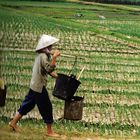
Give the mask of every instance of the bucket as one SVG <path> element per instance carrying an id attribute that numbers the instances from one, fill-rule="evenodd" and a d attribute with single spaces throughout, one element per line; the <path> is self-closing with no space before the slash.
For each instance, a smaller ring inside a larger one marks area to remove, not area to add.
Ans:
<path id="1" fill-rule="evenodd" d="M 81 83 L 81 82 L 74 78 L 76 77 L 72 76 L 74 75 L 68 76 L 64 74 L 58 74 L 58 77 L 57 77 L 53 92 L 53 95 L 58 98 L 64 100 L 71 100 L 69 99 L 73 98 L 73 96 L 75 93 L 78 87 Z"/>
<path id="2" fill-rule="evenodd" d="M 84 97 L 74 96 L 73 97 L 71 100 L 67 101 L 65 101 L 64 112 L 64 119 L 73 120 L 81 120 L 82 119 L 83 109 L 83 103 Z"/>
<path id="3" fill-rule="evenodd" d="M 4 89 L 1 89 L 0 87 L 0 107 L 1 107 L 5 106 L 6 94 L 6 87 L 5 85 Z"/>

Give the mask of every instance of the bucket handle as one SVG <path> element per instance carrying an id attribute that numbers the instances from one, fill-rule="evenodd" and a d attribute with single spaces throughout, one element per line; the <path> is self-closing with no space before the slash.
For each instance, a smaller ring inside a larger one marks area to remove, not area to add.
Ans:
<path id="1" fill-rule="evenodd" d="M 72 55 L 66 54 L 62 53 L 64 54 L 60 54 L 62 55 L 60 56 L 67 57 L 75 58 L 75 60 L 71 70 L 70 70 L 68 75 L 71 76 L 69 75 L 73 73 L 72 72 L 77 62 L 77 58 L 84 59 L 86 58 L 78 57 L 76 55 Z M 85 65 L 80 72 L 80 73 L 77 79 L 78 81 L 80 79 L 81 75 L 83 72 L 85 68 Z"/>
<path id="2" fill-rule="evenodd" d="M 68 57 L 75 58 L 73 65 L 71 69 L 68 74 L 70 76 L 72 74 L 72 70 L 73 72 L 75 65 L 76 67 L 77 60 L 77 56 L 75 55 L 76 56 L 72 55 L 66 54 L 62 54 L 59 56 Z"/>
<path id="3" fill-rule="evenodd" d="M 75 66 L 76 66 L 77 62 L 77 56 L 75 56 L 75 58 L 72 68 L 69 73 L 69 77 L 71 75 L 73 71 Z"/>

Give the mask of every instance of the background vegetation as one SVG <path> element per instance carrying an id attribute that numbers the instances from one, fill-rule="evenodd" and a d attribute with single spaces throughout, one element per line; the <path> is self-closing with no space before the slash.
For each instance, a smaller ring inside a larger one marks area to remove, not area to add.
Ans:
<path id="1" fill-rule="evenodd" d="M 140 5 L 140 0 L 85 0 L 83 1 L 97 2 L 102 3 L 106 3 L 119 4 L 130 4 L 134 5 L 132 4 Z"/>
<path id="2" fill-rule="evenodd" d="M 61 50 L 62 53 L 67 53 L 78 57 L 76 66 L 73 72 L 77 77 L 83 66 L 87 66 L 80 79 L 81 83 L 76 95 L 85 97 L 84 101 L 83 116 L 82 120 L 76 122 L 63 119 L 64 102 L 52 96 L 52 93 L 55 81 L 49 78 L 48 88 L 51 100 L 52 100 L 54 109 L 54 117 L 56 121 L 56 128 L 61 134 L 64 130 L 68 134 L 96 134 L 103 135 L 139 138 L 140 130 L 140 94 L 139 92 L 140 88 L 139 84 L 140 80 L 140 66 L 139 62 L 140 58 L 140 22 L 139 18 L 140 10 L 139 6 L 102 4 L 97 3 L 77 2 L 36 2 L 4 1 L 0 0 L 0 5 L 0 75 L 4 80 L 7 87 L 7 94 L 6 105 L 2 108 L 0 108 L 0 114 L 1 118 L 0 123 L 2 127 L 12 118 L 28 90 L 31 76 L 32 65 L 36 54 L 34 52 L 39 36 L 44 33 L 53 35 L 61 39 L 57 47 Z M 20 126 L 37 127 L 42 128 L 42 121 L 39 121 L 41 118 L 36 108 L 23 118 L 27 121 L 18 122 Z M 61 56 L 58 61 L 57 72 L 67 74 L 69 74 L 75 60 L 71 58 L 66 58 Z M 28 118 L 31 123 L 28 124 Z"/>

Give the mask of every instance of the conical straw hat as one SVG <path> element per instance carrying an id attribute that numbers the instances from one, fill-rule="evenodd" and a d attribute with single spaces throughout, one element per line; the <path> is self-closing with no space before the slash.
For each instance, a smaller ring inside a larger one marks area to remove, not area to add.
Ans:
<path id="1" fill-rule="evenodd" d="M 55 43 L 59 41 L 60 40 L 56 38 L 48 35 L 43 34 L 39 40 L 37 45 L 36 50 L 37 52 L 39 50 L 47 47 L 54 44 Z"/>

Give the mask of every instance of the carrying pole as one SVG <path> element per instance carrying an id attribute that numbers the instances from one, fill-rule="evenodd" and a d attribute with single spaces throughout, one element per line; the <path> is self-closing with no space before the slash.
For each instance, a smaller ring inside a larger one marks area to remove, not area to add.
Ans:
<path id="1" fill-rule="evenodd" d="M 65 54 L 61 53 L 63 54 L 60 54 L 60 56 L 67 57 L 75 58 L 75 56 L 73 55 Z"/>

